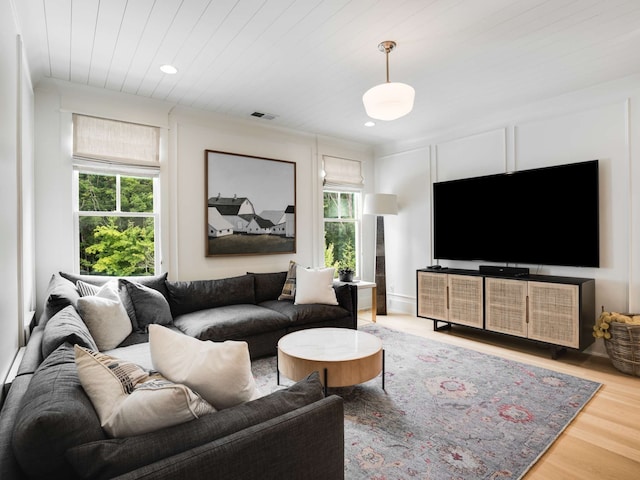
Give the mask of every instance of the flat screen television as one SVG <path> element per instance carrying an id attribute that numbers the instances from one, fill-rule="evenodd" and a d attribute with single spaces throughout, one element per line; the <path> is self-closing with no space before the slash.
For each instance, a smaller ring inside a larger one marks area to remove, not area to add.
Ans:
<path id="1" fill-rule="evenodd" d="M 434 255 L 435 259 L 491 261 L 495 262 L 592 267 L 599 267 L 599 201 L 598 160 L 486 176 L 433 183 Z"/>

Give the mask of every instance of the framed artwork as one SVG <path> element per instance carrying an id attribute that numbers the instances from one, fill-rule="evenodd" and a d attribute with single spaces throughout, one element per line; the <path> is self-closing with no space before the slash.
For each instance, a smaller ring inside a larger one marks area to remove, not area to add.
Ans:
<path id="1" fill-rule="evenodd" d="M 206 256 L 255 255 L 296 253 L 296 166 L 294 162 L 209 150 L 205 150 L 205 179 L 206 205 L 205 209 L 206 235 Z"/>

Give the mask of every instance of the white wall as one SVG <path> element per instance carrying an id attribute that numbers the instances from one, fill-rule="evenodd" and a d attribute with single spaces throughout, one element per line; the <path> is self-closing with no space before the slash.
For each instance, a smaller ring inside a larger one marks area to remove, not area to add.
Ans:
<path id="1" fill-rule="evenodd" d="M 329 138 L 274 128 L 260 124 L 261 120 L 247 122 L 185 108 L 177 108 L 172 111 L 170 143 L 176 154 L 170 156 L 170 172 L 173 212 L 171 230 L 171 256 L 170 277 L 177 279 L 217 278 L 243 274 L 247 271 L 266 272 L 286 270 L 290 259 L 305 265 L 318 266 L 323 262 L 321 156 L 330 154 L 363 161 L 371 161 L 372 150 L 361 145 Z M 296 163 L 296 253 L 252 256 L 205 257 L 205 225 L 203 211 L 205 203 L 204 178 L 204 152 L 208 149 L 288 161 Z"/>
<path id="2" fill-rule="evenodd" d="M 432 182 L 597 159 L 600 159 L 600 268 L 581 268 L 527 265 L 534 273 L 596 278 L 596 314 L 603 305 L 607 310 L 636 312 L 640 307 L 640 257 L 637 253 L 640 242 L 640 230 L 635 216 L 640 212 L 640 197 L 635 186 L 640 175 L 640 118 L 631 114 L 640 108 L 640 90 L 637 76 L 545 101 L 517 111 L 504 112 L 463 124 L 455 131 L 443 132 L 411 143 L 386 145 L 376 152 L 376 189 L 400 194 L 403 203 L 399 216 L 392 221 L 400 233 L 387 235 L 387 283 L 389 287 L 390 309 L 415 313 L 415 270 L 433 263 L 431 225 L 431 194 Z M 477 269 L 482 262 L 440 261 L 443 266 Z M 599 354 L 604 353 L 604 347 L 600 341 L 590 350 Z M 408 189 L 404 184 L 414 174 L 418 177 Z M 554 192 L 540 192 L 549 196 Z"/>
<path id="3" fill-rule="evenodd" d="M 5 379 L 18 349 L 24 342 L 23 322 L 28 321 L 28 311 L 32 309 L 33 287 L 33 230 L 32 226 L 33 190 L 32 174 L 33 170 L 32 142 L 33 136 L 33 94 L 19 36 L 19 30 L 11 0 L 0 0 L 0 118 L 0 176 L 2 183 L 0 190 L 0 272 L 3 279 L 3 287 L 0 292 L 0 381 Z"/>
<path id="4" fill-rule="evenodd" d="M 74 255 L 74 231 L 72 187 L 72 113 L 80 113 L 157 126 L 161 128 L 161 173 L 167 169 L 167 148 L 166 144 L 169 104 L 124 94 L 116 94 L 99 89 L 74 85 L 66 82 L 42 81 L 35 89 L 35 188 L 36 274 L 37 310 L 38 314 L 42 311 L 43 297 L 52 274 L 59 271 L 74 271 L 76 262 Z M 160 254 L 163 258 L 167 255 L 163 248 Z M 168 218 L 163 210 L 163 221 Z"/>
<path id="5" fill-rule="evenodd" d="M 47 81 L 36 87 L 36 155 L 37 207 L 36 228 L 38 232 L 56 232 L 50 235 L 39 235 L 37 243 L 37 278 L 39 311 L 42 306 L 42 298 L 51 274 L 57 271 L 74 271 L 73 245 L 74 239 L 72 210 L 71 113 L 76 112 L 160 126 L 164 140 L 161 146 L 161 213 L 163 228 L 161 252 L 163 269 L 174 280 L 220 278 L 244 274 L 248 271 L 265 272 L 286 270 L 290 258 L 306 265 L 319 265 L 322 260 L 322 190 L 319 159 L 324 155 L 333 155 L 363 161 L 371 168 L 373 153 L 370 147 L 351 142 L 292 131 L 261 124 L 262 120 L 240 120 L 127 95 L 55 81 Z M 205 257 L 205 232 L 204 151 L 208 149 L 285 160 L 295 162 L 297 171 L 297 254 L 222 257 Z"/>

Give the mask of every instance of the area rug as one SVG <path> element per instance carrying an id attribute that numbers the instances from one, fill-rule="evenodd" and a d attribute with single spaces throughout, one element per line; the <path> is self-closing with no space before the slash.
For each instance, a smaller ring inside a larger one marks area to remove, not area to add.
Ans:
<path id="1" fill-rule="evenodd" d="M 361 329 L 382 338 L 386 361 L 385 392 L 382 388 L 380 377 L 353 387 L 329 389 L 329 393 L 343 396 L 345 412 L 345 479 L 350 480 L 432 479 L 439 480 L 520 479 L 569 424 L 597 391 L 602 384 L 493 356 L 373 325 L 367 325 Z M 284 387 L 276 385 L 276 358 L 270 357 L 254 361 L 252 368 L 259 387 L 265 393 Z"/>

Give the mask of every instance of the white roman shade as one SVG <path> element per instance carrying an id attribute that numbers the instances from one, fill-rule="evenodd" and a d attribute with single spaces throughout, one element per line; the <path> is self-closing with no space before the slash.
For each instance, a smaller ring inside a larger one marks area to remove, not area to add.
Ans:
<path id="1" fill-rule="evenodd" d="M 160 133 L 159 128 L 150 126 L 113 120 L 76 114 L 73 114 L 73 157 L 133 165 L 157 166 L 159 162 L 159 143 Z"/>
<path id="2" fill-rule="evenodd" d="M 359 188 L 363 186 L 364 180 L 362 174 L 362 166 L 360 161 L 346 159 L 337 157 L 327 156 L 323 156 L 323 169 L 324 173 L 323 186 L 347 186 Z"/>

